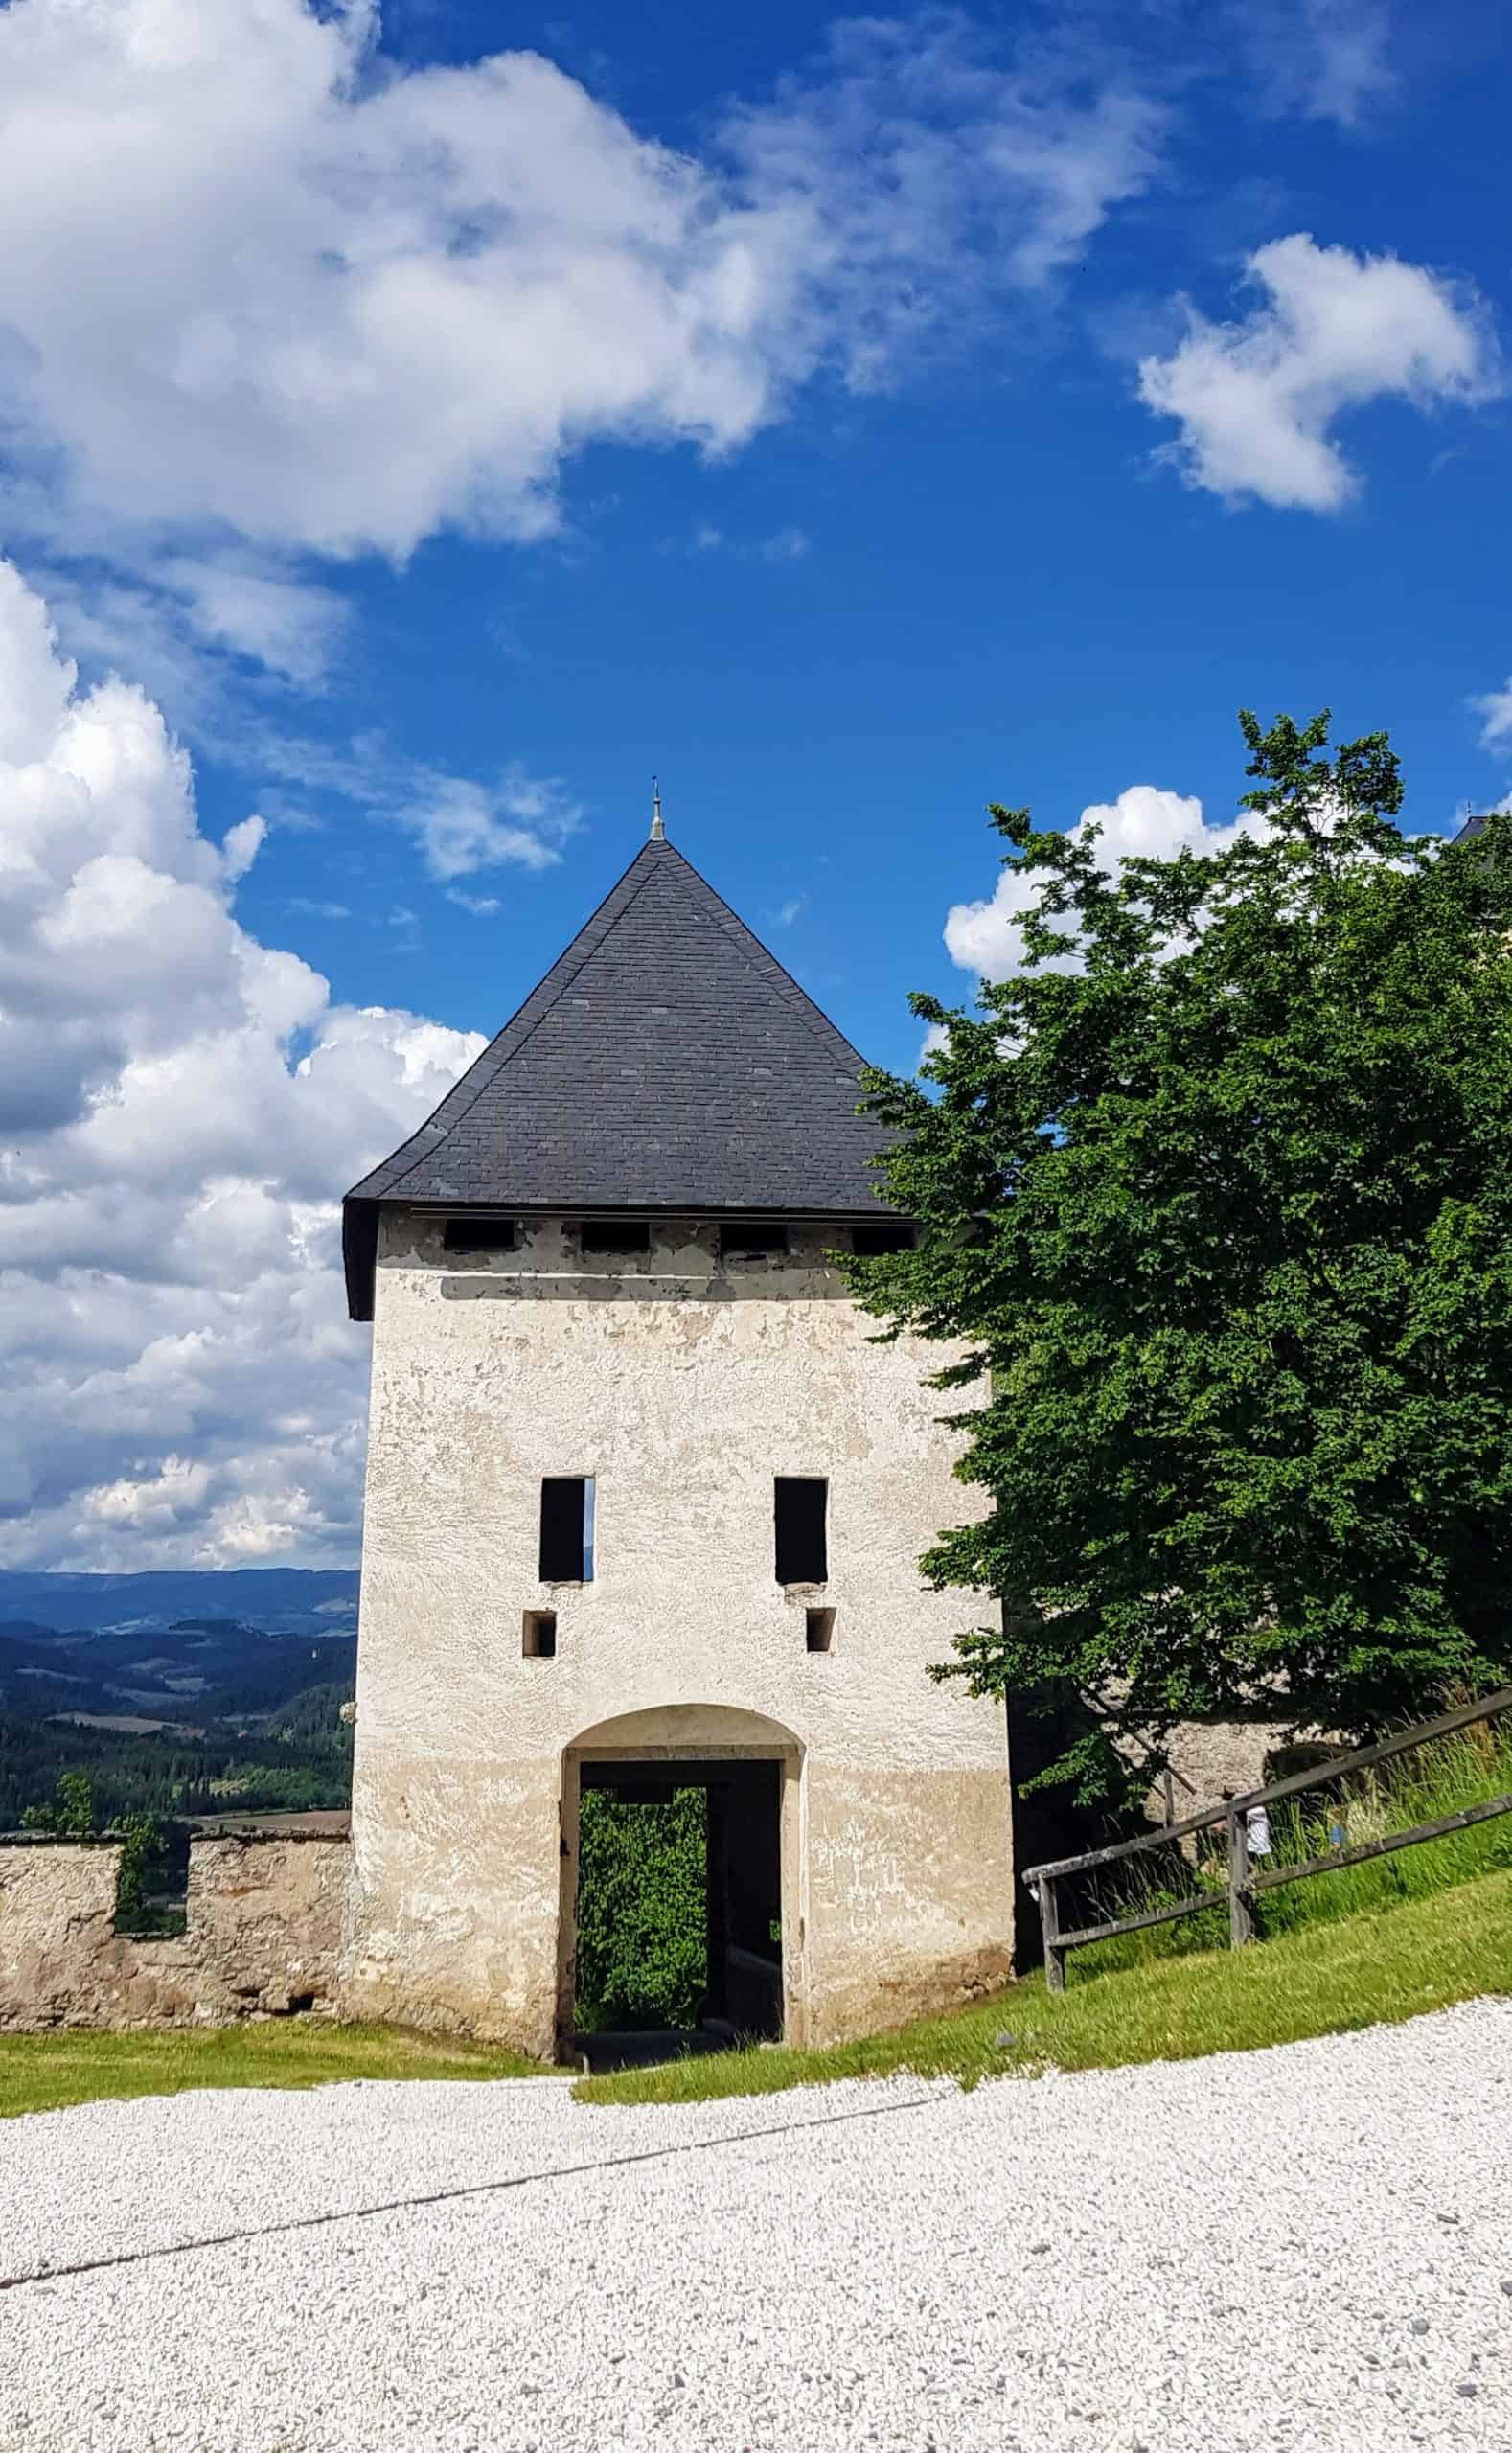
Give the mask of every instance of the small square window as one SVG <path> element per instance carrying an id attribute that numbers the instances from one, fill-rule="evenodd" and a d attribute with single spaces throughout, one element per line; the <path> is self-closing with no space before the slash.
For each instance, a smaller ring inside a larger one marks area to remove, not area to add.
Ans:
<path id="1" fill-rule="evenodd" d="M 525 1659 L 554 1659 L 557 1651 L 557 1614 L 550 1611 L 528 1611 L 524 1613 L 522 1650 Z"/>
<path id="2" fill-rule="evenodd" d="M 582 1222 L 580 1232 L 581 1249 L 585 1253 L 634 1255 L 650 1253 L 651 1234 L 649 1222 L 643 1220 L 589 1219 Z"/>
<path id="3" fill-rule="evenodd" d="M 486 1213 L 472 1213 L 447 1218 L 444 1226 L 443 1246 L 447 1252 L 486 1252 L 514 1250 L 517 1244 L 517 1222 L 513 1218 Z"/>
<path id="4" fill-rule="evenodd" d="M 809 1608 L 806 1612 L 806 1647 L 809 1653 L 828 1653 L 833 1647 L 836 1612 L 834 1608 Z"/>
<path id="5" fill-rule="evenodd" d="M 753 1221 L 722 1224 L 720 1230 L 720 1256 L 722 1260 L 782 1256 L 788 1253 L 790 1247 L 788 1226 L 785 1223 Z"/>
<path id="6" fill-rule="evenodd" d="M 851 1228 L 852 1250 L 859 1256 L 879 1256 L 915 1249 L 916 1231 L 912 1225 L 904 1221 L 877 1220 L 856 1222 Z"/>

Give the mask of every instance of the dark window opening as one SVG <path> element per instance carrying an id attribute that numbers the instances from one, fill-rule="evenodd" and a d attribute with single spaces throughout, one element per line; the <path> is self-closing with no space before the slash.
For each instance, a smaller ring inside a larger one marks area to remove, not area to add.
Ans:
<path id="1" fill-rule="evenodd" d="M 753 1222 L 722 1224 L 720 1228 L 720 1255 L 722 1260 L 785 1255 L 789 1249 L 789 1231 L 786 1224 Z"/>
<path id="2" fill-rule="evenodd" d="M 484 1214 L 449 1217 L 444 1223 L 443 1249 L 449 1252 L 478 1252 L 514 1250 L 517 1244 L 517 1222 L 512 1218 Z"/>
<path id="3" fill-rule="evenodd" d="M 648 1221 L 599 1219 L 581 1222 L 581 1248 L 584 1252 L 634 1255 L 649 1253 L 651 1248 L 650 1226 Z"/>
<path id="4" fill-rule="evenodd" d="M 585 1582 L 593 1579 L 593 1548 L 594 1484 L 591 1478 L 543 1478 L 540 1503 L 539 1578 L 543 1582 Z"/>
<path id="5" fill-rule="evenodd" d="M 877 1220 L 858 1222 L 851 1227 L 852 1249 L 858 1256 L 878 1256 L 912 1249 L 916 1242 L 915 1227 L 905 1222 Z"/>
<path id="6" fill-rule="evenodd" d="M 836 1616 L 834 1608 L 809 1608 L 806 1613 L 806 1645 L 809 1653 L 827 1653 L 832 1649 Z"/>
<path id="7" fill-rule="evenodd" d="M 821 1479 L 778 1477 L 775 1480 L 775 1549 L 776 1580 L 782 1585 L 824 1583 L 827 1579 L 827 1481 Z"/>
<path id="8" fill-rule="evenodd" d="M 554 1659 L 557 1651 L 557 1615 L 550 1611 L 528 1611 L 524 1614 L 522 1652 L 526 1659 Z"/>
<path id="9" fill-rule="evenodd" d="M 112 1927 L 117 1934 L 137 1937 L 177 1937 L 186 1932 L 191 1836 L 190 1824 L 179 1821 L 167 1822 L 146 1815 L 126 1838 L 119 1868 Z"/>

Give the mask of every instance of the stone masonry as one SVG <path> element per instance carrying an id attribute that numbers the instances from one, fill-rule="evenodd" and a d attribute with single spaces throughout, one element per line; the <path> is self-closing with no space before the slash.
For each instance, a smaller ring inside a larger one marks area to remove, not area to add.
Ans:
<path id="1" fill-rule="evenodd" d="M 72 1841 L 31 1835 L 0 1836 L 0 2031 L 225 2024 L 244 2016 L 333 2008 L 349 1879 L 349 1843 L 339 1832 L 205 1836 L 192 1841 L 186 1931 L 181 1937 L 141 1938 L 115 1932 L 114 1914 L 121 1847 L 118 1840 Z"/>

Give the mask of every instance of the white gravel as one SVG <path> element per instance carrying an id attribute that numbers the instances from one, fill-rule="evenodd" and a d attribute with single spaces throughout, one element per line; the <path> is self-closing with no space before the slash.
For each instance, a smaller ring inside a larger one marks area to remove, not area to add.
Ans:
<path id="1" fill-rule="evenodd" d="M 611 2110 L 572 2104 L 564 2081 L 340 2085 L 306 2095 L 249 2092 L 97 2105 L 0 2124 L 0 2277 L 55 2273 L 0 2292 L 0 2449 L 11 2453 L 593 2453 L 657 2441 L 664 2453 L 823 2453 L 864 2445 L 938 2453 L 1396 2453 L 1396 2447 L 1512 2447 L 1512 2004 L 1484 2002 L 1391 2029 L 1200 2062 L 956 2089 L 900 2079 L 699 2107 Z M 112 2257 L 135 2260 L 64 2277 L 59 2266 Z M 480 2190 L 360 2216 L 355 2208 Z"/>

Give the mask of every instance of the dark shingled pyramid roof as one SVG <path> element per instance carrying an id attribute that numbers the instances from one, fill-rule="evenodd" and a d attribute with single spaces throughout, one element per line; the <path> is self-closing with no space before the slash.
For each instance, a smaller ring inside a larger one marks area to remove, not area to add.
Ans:
<path id="1" fill-rule="evenodd" d="M 862 1059 L 767 951 L 669 842 L 653 838 L 530 997 L 415 1135 L 347 1195 L 342 1226 L 352 1317 L 371 1318 L 378 1205 L 386 1201 L 509 1209 L 677 1210 L 884 1216 L 869 1163 L 886 1136 L 875 1122 L 857 1114 Z"/>

